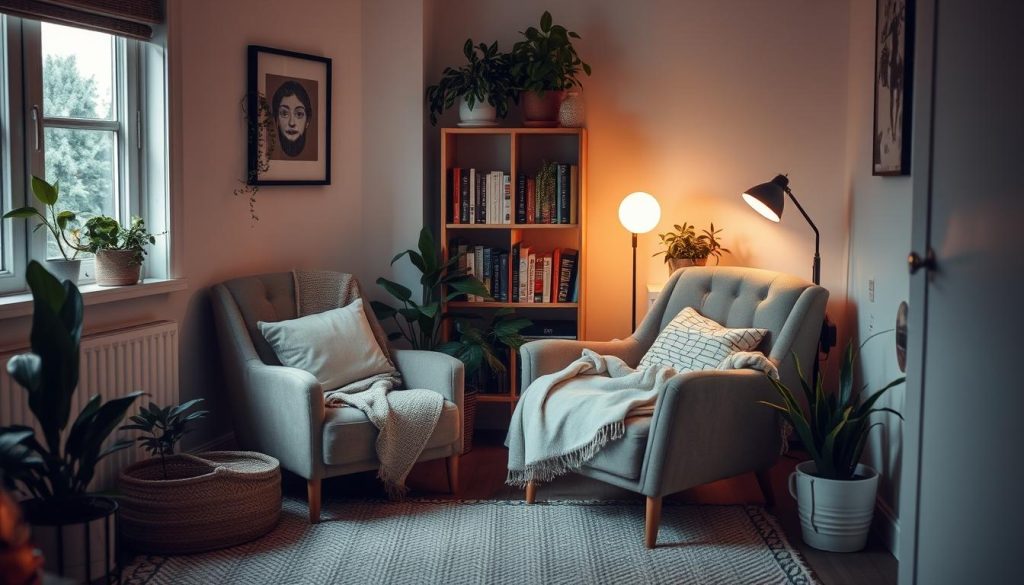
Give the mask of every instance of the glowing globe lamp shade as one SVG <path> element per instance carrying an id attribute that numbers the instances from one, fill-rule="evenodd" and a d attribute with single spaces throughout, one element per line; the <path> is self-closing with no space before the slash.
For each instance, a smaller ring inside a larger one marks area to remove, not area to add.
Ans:
<path id="1" fill-rule="evenodd" d="M 631 233 L 640 234 L 649 232 L 655 228 L 660 221 L 661 213 L 660 206 L 653 196 L 644 192 L 635 192 L 626 196 L 622 201 L 618 209 L 618 215 L 621 225 Z"/>

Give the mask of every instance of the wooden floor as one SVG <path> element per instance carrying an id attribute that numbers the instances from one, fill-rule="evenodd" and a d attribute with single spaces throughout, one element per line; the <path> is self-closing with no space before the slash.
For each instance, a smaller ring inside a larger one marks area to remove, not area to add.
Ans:
<path id="1" fill-rule="evenodd" d="M 784 456 L 771 473 L 777 504 L 772 512 L 779 520 L 789 540 L 798 548 L 821 581 L 827 585 L 896 585 L 897 561 L 873 536 L 865 551 L 853 554 L 827 553 L 803 545 L 795 504 L 787 492 L 786 479 L 799 460 Z M 447 475 L 444 459 L 422 463 L 414 468 L 407 481 L 413 497 L 428 497 L 442 499 L 491 499 L 498 500 L 523 499 L 523 491 L 505 485 L 507 451 L 502 445 L 503 435 L 479 433 L 472 451 L 462 456 L 460 485 L 457 494 L 448 493 Z M 703 486 L 669 497 L 677 501 L 712 504 L 764 504 L 764 499 L 753 473 Z M 538 499 L 643 499 L 638 495 L 582 476 L 570 475 L 543 486 L 538 491 Z M 372 472 L 326 480 L 323 487 L 323 499 L 361 497 L 382 498 L 386 495 Z M 305 482 L 295 477 L 286 478 L 285 489 L 296 497 L 305 498 Z M 636 546 L 642 546 L 642 535 L 638 533 Z"/>

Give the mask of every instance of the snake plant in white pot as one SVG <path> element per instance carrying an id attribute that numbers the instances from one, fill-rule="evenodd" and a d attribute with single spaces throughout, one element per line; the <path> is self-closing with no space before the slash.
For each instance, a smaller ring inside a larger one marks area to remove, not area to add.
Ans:
<path id="1" fill-rule="evenodd" d="M 878 400 L 890 389 L 904 382 L 902 376 L 862 399 L 862 389 L 854 389 L 853 371 L 858 349 L 850 342 L 844 353 L 837 394 L 824 392 L 820 375 L 813 389 L 799 370 L 800 381 L 806 404 L 802 405 L 793 392 L 779 381 L 769 378 L 783 400 L 783 404 L 762 403 L 779 411 L 792 426 L 812 459 L 799 464 L 789 479 L 789 493 L 797 500 L 804 541 L 812 547 L 833 552 L 854 552 L 862 549 L 865 545 L 873 514 L 878 482 L 878 472 L 860 461 L 870 430 L 884 423 L 871 421 L 872 414 L 884 412 L 893 414 L 903 419 L 899 412 L 887 407 L 877 407 Z"/>

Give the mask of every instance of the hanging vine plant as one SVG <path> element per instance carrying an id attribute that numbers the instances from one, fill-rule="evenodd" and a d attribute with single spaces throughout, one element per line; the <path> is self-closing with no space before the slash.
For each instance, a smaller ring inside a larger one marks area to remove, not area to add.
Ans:
<path id="1" fill-rule="evenodd" d="M 241 101 L 241 109 L 246 122 L 249 141 L 256 144 L 258 153 L 255 167 L 248 171 L 244 180 L 240 180 L 241 186 L 234 190 L 234 195 L 240 197 L 247 197 L 249 204 L 250 219 L 253 225 L 259 220 L 256 210 L 256 196 L 259 190 L 257 182 L 259 175 L 268 171 L 270 158 L 274 147 L 274 142 L 268 139 L 274 128 L 274 121 L 267 97 L 261 94 L 256 94 L 254 101 L 258 110 L 256 116 L 250 116 L 248 111 L 250 100 L 250 95 L 244 96 Z"/>

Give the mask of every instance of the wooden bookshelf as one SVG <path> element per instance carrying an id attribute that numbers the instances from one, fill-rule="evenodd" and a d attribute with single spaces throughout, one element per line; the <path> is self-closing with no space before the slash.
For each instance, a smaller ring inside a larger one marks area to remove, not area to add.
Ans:
<path id="1" fill-rule="evenodd" d="M 514 308 L 516 314 L 532 320 L 553 319 L 575 321 L 577 339 L 584 339 L 585 321 L 587 170 L 587 133 L 585 129 L 571 128 L 446 128 L 441 130 L 440 217 L 442 254 L 448 259 L 450 250 L 457 240 L 472 245 L 485 245 L 511 251 L 515 245 L 524 243 L 535 249 L 571 248 L 579 251 L 577 262 L 578 302 L 551 303 L 451 301 L 445 304 L 444 309 L 482 313 L 503 308 Z M 578 200 L 575 212 L 577 223 L 565 224 L 526 223 L 496 224 L 452 223 L 449 207 L 451 200 L 451 168 L 474 168 L 481 172 L 502 171 L 510 175 L 512 188 L 512 221 L 515 222 L 515 193 L 519 175 L 534 176 L 543 161 L 565 163 L 578 166 Z M 480 402 L 515 404 L 520 391 L 517 370 L 518 356 L 513 354 L 508 359 L 507 393 L 490 393 L 482 391 L 479 395 Z M 510 261 L 508 280 L 511 286 L 513 268 Z"/>

